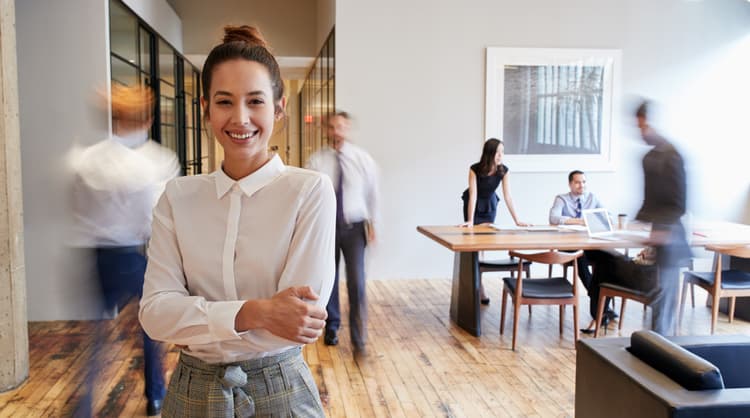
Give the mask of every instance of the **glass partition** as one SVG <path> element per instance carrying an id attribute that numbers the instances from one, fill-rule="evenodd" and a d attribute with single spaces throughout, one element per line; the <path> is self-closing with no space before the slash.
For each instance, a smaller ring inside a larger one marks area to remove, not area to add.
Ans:
<path id="1" fill-rule="evenodd" d="M 177 143 L 176 128 L 175 101 L 175 92 L 174 87 L 163 81 L 160 82 L 159 105 L 161 114 L 160 121 L 161 141 L 162 145 L 175 151 L 179 156 L 179 151 Z"/>
<path id="2" fill-rule="evenodd" d="M 173 85 L 175 84 L 175 50 L 167 43 L 163 39 L 159 39 L 158 45 L 159 61 L 159 78 L 163 81 Z"/>
<path id="3" fill-rule="evenodd" d="M 136 15 L 120 0 L 110 0 L 110 20 L 111 78 L 112 82 L 130 86 L 139 84 L 151 87 L 158 100 L 154 112 L 154 122 L 151 133 L 152 139 L 175 151 L 186 174 L 198 174 L 208 167 L 208 147 L 203 145 L 208 141 L 201 129 L 199 100 L 200 82 L 200 71 L 179 53 L 164 39 Z"/>
<path id="4" fill-rule="evenodd" d="M 300 155 L 300 165 L 304 166 L 310 156 L 324 146 L 329 144 L 326 127 L 326 116 L 335 111 L 335 27 L 329 35 L 304 82 L 300 94 L 301 124 Z"/>
<path id="5" fill-rule="evenodd" d="M 199 125 L 197 123 L 200 113 L 199 101 L 200 93 L 197 89 L 199 74 L 194 71 L 187 71 L 190 67 L 189 62 L 185 59 L 184 66 L 185 70 L 184 81 L 184 94 L 183 106 L 185 130 L 186 160 L 186 168 L 188 173 L 201 173 L 203 166 L 203 152 L 206 152 L 206 164 L 208 158 L 208 149 L 202 150 L 202 145 L 200 139 Z M 208 168 L 207 164 L 204 168 Z"/>
<path id="6" fill-rule="evenodd" d="M 140 84 L 138 68 L 113 55 L 111 58 L 111 78 L 113 82 L 127 86 L 132 86 Z"/>
<path id="7" fill-rule="evenodd" d="M 117 55 L 122 60 L 137 65 L 138 53 L 138 21 L 135 16 L 126 9 L 123 5 L 118 2 L 112 1 L 110 4 L 110 41 L 111 51 L 113 55 Z"/>

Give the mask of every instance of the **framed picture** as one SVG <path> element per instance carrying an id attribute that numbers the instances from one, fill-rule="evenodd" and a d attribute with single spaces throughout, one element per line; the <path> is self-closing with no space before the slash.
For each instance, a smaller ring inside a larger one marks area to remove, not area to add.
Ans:
<path id="1" fill-rule="evenodd" d="M 619 80 L 621 52 L 617 50 L 586 49 L 513 48 L 487 47 L 485 137 L 503 139 L 505 146 L 505 162 L 513 171 L 532 172 L 569 171 L 575 169 L 587 171 L 611 171 L 615 169 L 615 144 L 612 130 L 619 94 Z"/>

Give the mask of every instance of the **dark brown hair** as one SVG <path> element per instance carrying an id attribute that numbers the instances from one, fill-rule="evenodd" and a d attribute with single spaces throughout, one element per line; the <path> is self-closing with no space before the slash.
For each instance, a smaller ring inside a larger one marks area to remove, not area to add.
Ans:
<path id="1" fill-rule="evenodd" d="M 643 100 L 636 109 L 635 113 L 636 117 L 642 118 L 646 119 L 648 116 L 648 109 L 650 104 L 648 100 Z"/>
<path id="2" fill-rule="evenodd" d="M 330 124 L 336 117 L 340 117 L 347 121 L 347 122 L 351 123 L 352 119 L 351 115 L 347 112 L 342 110 L 337 110 L 334 112 L 330 112 L 327 117 L 326 119 L 326 123 Z"/>
<path id="3" fill-rule="evenodd" d="M 579 174 L 584 175 L 586 174 L 583 171 L 579 170 L 574 170 L 570 172 L 568 176 L 568 181 L 569 183 L 573 181 L 574 176 Z"/>
<path id="4" fill-rule="evenodd" d="M 336 112 L 331 115 L 331 117 L 341 117 L 347 120 L 351 120 L 351 117 L 349 113 L 345 111 L 341 110 L 337 110 Z"/>
<path id="5" fill-rule="evenodd" d="M 479 170 L 478 175 L 483 176 L 488 176 L 491 172 L 495 171 L 494 175 L 504 175 L 505 171 L 502 164 L 499 166 L 495 164 L 495 155 L 499 146 L 504 143 L 501 139 L 491 138 L 485 142 L 479 164 Z"/>
<path id="6" fill-rule="evenodd" d="M 224 62 L 237 59 L 242 59 L 260 63 L 268 70 L 271 81 L 273 93 L 273 100 L 276 106 L 277 114 L 281 109 L 277 106 L 284 93 L 284 87 L 278 63 L 271 53 L 267 44 L 259 30 L 248 25 L 236 26 L 229 25 L 224 27 L 225 34 L 222 43 L 213 48 L 206 59 L 201 76 L 203 95 L 208 104 L 212 77 L 215 66 Z M 209 110 L 207 104 L 206 114 Z"/>

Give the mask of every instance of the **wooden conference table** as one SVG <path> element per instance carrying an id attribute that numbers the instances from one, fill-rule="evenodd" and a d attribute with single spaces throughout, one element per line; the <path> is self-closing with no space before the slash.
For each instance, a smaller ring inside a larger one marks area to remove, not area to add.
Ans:
<path id="1" fill-rule="evenodd" d="M 625 240 L 612 241 L 590 238 L 586 232 L 566 230 L 542 231 L 515 229 L 500 230 L 487 226 L 462 227 L 452 226 L 418 226 L 416 230 L 455 253 L 450 312 L 451 319 L 460 327 L 475 336 L 481 336 L 481 323 L 479 295 L 478 251 L 527 250 L 546 250 L 550 249 L 567 250 L 621 248 L 634 248 L 643 247 L 642 243 Z M 691 245 L 697 247 L 716 245 L 750 244 L 750 225 L 725 222 L 694 222 L 691 229 Z"/>

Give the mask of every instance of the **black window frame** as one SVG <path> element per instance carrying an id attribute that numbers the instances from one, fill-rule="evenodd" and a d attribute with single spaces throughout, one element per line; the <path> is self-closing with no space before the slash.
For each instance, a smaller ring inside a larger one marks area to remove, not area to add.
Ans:
<path id="1" fill-rule="evenodd" d="M 150 132 L 151 137 L 155 142 L 162 143 L 162 139 L 161 82 L 171 83 L 162 79 L 159 66 L 160 55 L 159 50 L 160 41 L 169 46 L 172 51 L 174 86 L 175 93 L 174 111 L 176 138 L 175 150 L 182 168 L 182 174 L 199 174 L 203 172 L 203 159 L 208 157 L 203 155 L 203 150 L 201 145 L 203 132 L 202 127 L 200 101 L 200 69 L 193 64 L 183 55 L 167 40 L 143 20 L 126 4 L 121 0 L 109 0 L 110 7 L 115 3 L 134 17 L 137 23 L 136 34 L 136 63 L 131 62 L 112 50 L 112 10 L 109 10 L 108 17 L 110 25 L 110 66 L 114 58 L 136 69 L 138 83 L 147 85 L 152 89 L 156 99 L 154 113 L 154 119 Z M 185 94 L 185 81 L 184 77 L 186 72 L 195 79 L 191 82 L 193 88 L 192 101 L 189 107 L 193 117 L 192 136 L 194 154 L 192 160 L 188 161 L 186 140 L 187 136 Z M 140 62 L 143 57 L 141 49 L 142 45 L 141 38 L 142 32 L 148 34 L 148 46 L 150 50 L 148 69 Z M 185 70 L 185 63 L 190 63 L 190 69 Z M 110 78 L 113 82 L 112 75 L 110 71 Z"/>

